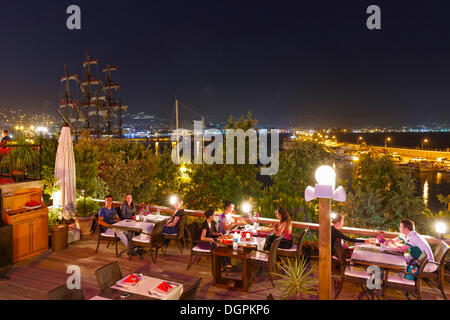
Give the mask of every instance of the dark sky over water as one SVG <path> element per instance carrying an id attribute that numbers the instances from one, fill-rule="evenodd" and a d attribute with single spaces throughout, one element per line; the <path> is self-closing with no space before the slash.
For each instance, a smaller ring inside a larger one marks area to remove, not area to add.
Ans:
<path id="1" fill-rule="evenodd" d="M 175 95 L 199 113 L 226 119 L 230 113 L 237 116 L 251 108 L 259 122 L 283 126 L 290 125 L 310 126 L 395 125 L 423 123 L 450 119 L 450 50 L 448 18 L 449 1 L 374 1 L 355 0 L 337 1 L 213 0 L 179 1 L 163 0 L 141 1 L 86 0 L 74 1 L 2 1 L 0 12 L 0 107 L 21 107 L 27 110 L 40 111 L 45 100 L 49 100 L 49 108 L 56 108 L 61 90 L 60 81 L 65 63 L 71 72 L 80 73 L 85 48 L 104 65 L 107 56 L 113 65 L 118 65 L 123 100 L 133 112 L 146 111 L 171 117 Z M 66 29 L 66 7 L 74 3 L 81 7 L 82 28 L 79 32 Z M 381 7 L 382 30 L 371 31 L 366 28 L 367 6 L 375 3 Z"/>

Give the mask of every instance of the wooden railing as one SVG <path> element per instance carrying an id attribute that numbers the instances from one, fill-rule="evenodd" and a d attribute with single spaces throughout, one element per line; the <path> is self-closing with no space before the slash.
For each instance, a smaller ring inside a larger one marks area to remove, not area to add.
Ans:
<path id="1" fill-rule="evenodd" d="M 343 227 L 340 231 L 346 234 L 350 234 L 355 235 L 369 237 L 376 237 L 379 232 L 383 231 L 386 238 L 393 238 L 397 237 L 400 233 L 381 230 L 362 229 L 360 228 Z M 304 229 L 308 228 L 311 230 L 319 230 L 319 224 L 303 222 L 293 221 L 292 224 L 293 228 Z M 155 212 L 159 209 L 161 213 L 173 214 L 175 209 L 167 207 L 153 205 L 149 205 L 150 211 Z M 440 239 L 440 238 L 427 235 L 422 236 L 431 244 L 436 244 L 443 240 L 450 245 L 450 238 Z M 204 211 L 185 209 L 185 213 L 190 216 L 201 218 L 204 218 Z M 258 223 L 263 224 L 271 224 L 279 220 L 262 217 L 258 217 Z M 115 202 L 112 204 L 116 207 L 121 206 L 121 202 Z M 234 215 L 235 217 L 239 217 L 244 219 L 250 223 L 249 219 L 238 215 Z M 216 212 L 215 215 L 220 215 L 221 213 Z M 105 203 L 103 202 L 105 201 L 99 200 L 97 201 Z M 140 205 L 137 206 L 140 208 Z"/>

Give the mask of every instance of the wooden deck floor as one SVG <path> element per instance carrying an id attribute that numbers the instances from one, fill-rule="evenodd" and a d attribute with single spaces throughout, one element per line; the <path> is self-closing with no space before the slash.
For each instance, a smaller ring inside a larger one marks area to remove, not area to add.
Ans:
<path id="1" fill-rule="evenodd" d="M 192 266 L 188 272 L 186 268 L 189 257 L 188 249 L 182 256 L 174 244 L 170 245 L 167 251 L 168 255 L 166 260 L 162 255 L 158 257 L 157 264 L 154 264 L 147 255 L 142 261 L 139 257 L 133 257 L 130 262 L 126 255 L 115 259 L 115 252 L 112 245 L 107 249 L 105 243 L 101 245 L 99 253 L 95 255 L 96 236 L 92 235 L 77 242 L 60 252 L 48 252 L 15 264 L 9 273 L 10 280 L 0 282 L 0 299 L 4 300 L 9 299 L 19 300 L 24 299 L 47 299 L 47 292 L 52 289 L 67 282 L 66 270 L 69 265 L 78 265 L 81 270 L 81 284 L 87 299 L 97 295 L 99 291 L 94 272 L 100 267 L 112 261 L 118 261 L 124 275 L 134 272 L 150 272 L 158 274 L 173 275 L 190 282 L 199 277 L 203 279 L 196 298 L 204 300 L 234 300 L 239 299 L 258 300 L 265 299 L 270 292 L 277 299 L 281 299 L 283 294 L 277 285 L 273 288 L 269 280 L 262 275 L 251 286 L 248 293 L 238 292 L 212 286 L 210 261 L 204 259 L 197 265 Z M 357 286 L 346 282 L 339 298 L 340 299 L 356 300 L 361 290 Z M 424 285 L 423 292 L 423 299 L 442 299 L 439 293 Z M 401 292 L 390 290 L 388 296 L 393 299 L 407 299 Z M 450 285 L 446 283 L 446 294 L 450 297 Z M 119 249 L 125 249 L 121 243 Z M 314 274 L 315 280 L 318 274 Z"/>

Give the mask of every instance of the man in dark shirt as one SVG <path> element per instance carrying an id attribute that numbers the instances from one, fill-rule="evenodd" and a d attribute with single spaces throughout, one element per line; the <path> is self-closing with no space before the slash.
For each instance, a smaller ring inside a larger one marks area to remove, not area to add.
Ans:
<path id="1" fill-rule="evenodd" d="M 2 135 L 1 143 L 2 141 L 2 143 L 6 143 L 10 141 L 11 139 L 8 134 L 8 130 L 3 130 Z"/>
<path id="2" fill-rule="evenodd" d="M 333 217 L 332 221 L 331 232 L 331 239 L 332 251 L 334 250 L 334 246 L 336 239 L 340 238 L 340 239 L 355 243 L 369 243 L 370 241 L 369 239 L 363 240 L 365 239 L 357 239 L 346 236 L 340 231 L 338 230 L 343 227 L 344 223 L 344 218 L 341 214 L 337 214 Z M 344 242 L 343 247 L 346 249 L 348 249 L 347 245 Z"/>
<path id="3" fill-rule="evenodd" d="M 100 227 L 101 232 L 107 235 L 112 235 L 116 234 L 120 239 L 125 246 L 128 246 L 128 239 L 126 233 L 122 231 L 118 232 L 111 228 L 111 225 L 121 220 L 120 219 L 116 211 L 112 206 L 113 201 L 111 196 L 107 196 L 105 199 L 105 207 L 101 208 L 98 214 L 98 223 Z"/>

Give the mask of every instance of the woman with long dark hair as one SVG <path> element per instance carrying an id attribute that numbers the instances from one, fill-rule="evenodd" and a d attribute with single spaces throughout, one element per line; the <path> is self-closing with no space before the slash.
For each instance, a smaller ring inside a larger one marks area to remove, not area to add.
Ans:
<path id="1" fill-rule="evenodd" d="M 124 201 L 121 205 L 119 214 L 121 220 L 129 219 L 133 219 L 131 218 L 136 215 L 136 208 L 133 201 L 132 196 L 129 192 L 125 196 Z"/>
<path id="2" fill-rule="evenodd" d="M 284 249 L 289 249 L 293 246 L 292 227 L 292 223 L 289 214 L 285 209 L 280 207 L 276 212 L 276 215 L 279 220 L 280 221 L 272 225 L 273 230 L 274 232 L 268 239 L 265 246 L 265 250 L 269 250 L 272 244 L 276 238 L 283 237 L 278 247 Z"/>

